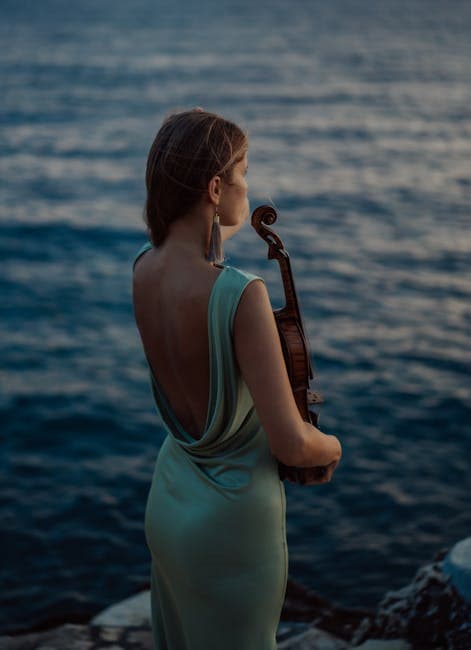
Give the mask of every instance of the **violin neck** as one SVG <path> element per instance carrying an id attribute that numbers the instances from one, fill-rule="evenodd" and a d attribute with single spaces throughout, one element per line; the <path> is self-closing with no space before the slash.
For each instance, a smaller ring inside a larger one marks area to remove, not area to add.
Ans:
<path id="1" fill-rule="evenodd" d="M 310 359 L 309 347 L 309 343 L 305 335 L 303 323 L 296 292 L 294 282 L 289 256 L 285 248 L 276 250 L 276 255 L 270 256 L 276 258 L 279 264 L 281 273 L 285 297 L 285 307 L 275 311 L 276 319 L 293 319 L 297 322 L 297 326 L 300 330 L 300 334 L 304 342 L 304 346 L 308 357 L 308 374 L 310 379 L 313 379 L 314 375 Z"/>
<path id="2" fill-rule="evenodd" d="M 285 311 L 291 315 L 294 315 L 301 323 L 302 321 L 297 296 L 289 256 L 285 249 L 281 256 L 278 251 L 276 258 L 279 264 L 281 273 L 285 297 L 285 307 L 280 311 Z"/>

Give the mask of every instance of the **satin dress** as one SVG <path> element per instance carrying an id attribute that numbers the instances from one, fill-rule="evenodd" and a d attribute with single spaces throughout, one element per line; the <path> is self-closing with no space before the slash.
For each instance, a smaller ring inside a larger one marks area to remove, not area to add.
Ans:
<path id="1" fill-rule="evenodd" d="M 285 595 L 288 571 L 288 554 L 286 538 L 286 500 L 284 486 L 279 478 L 276 460 L 270 450 L 266 434 L 260 424 L 250 393 L 239 371 L 233 352 L 233 323 L 237 305 L 246 286 L 258 277 L 224 265 L 211 291 L 208 307 L 210 378 L 209 404 L 205 428 L 201 439 L 191 437 L 179 423 L 149 366 L 153 396 L 167 434 L 157 455 L 145 511 L 145 536 L 151 556 L 151 613 L 155 650 L 275 650 L 277 628 Z M 147 243 L 139 252 L 136 259 L 152 246 Z"/>

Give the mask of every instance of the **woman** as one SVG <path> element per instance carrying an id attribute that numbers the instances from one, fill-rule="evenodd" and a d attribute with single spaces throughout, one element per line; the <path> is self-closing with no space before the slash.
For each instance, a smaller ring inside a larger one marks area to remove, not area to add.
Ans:
<path id="1" fill-rule="evenodd" d="M 307 467 L 330 465 L 324 480 L 329 480 L 341 456 L 340 443 L 301 419 L 292 395 L 268 295 L 261 278 L 218 263 L 218 231 L 221 224 L 224 238 L 236 232 L 248 217 L 247 182 L 247 137 L 237 126 L 218 116 L 198 109 L 173 115 L 165 120 L 150 149 L 146 174 L 147 197 L 145 214 L 152 242 L 141 248 L 134 265 L 133 294 L 135 316 L 151 374 L 154 399 L 168 433 L 158 454 L 146 508 L 145 532 L 152 559 L 151 578 L 152 625 L 156 650 L 275 650 L 276 634 L 286 588 L 288 568 L 285 523 L 285 491 L 278 475 L 277 459 L 288 465 Z"/>

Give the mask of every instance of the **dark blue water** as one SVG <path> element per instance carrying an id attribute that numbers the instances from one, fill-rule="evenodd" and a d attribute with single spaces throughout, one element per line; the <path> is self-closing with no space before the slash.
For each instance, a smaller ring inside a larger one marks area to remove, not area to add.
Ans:
<path id="1" fill-rule="evenodd" d="M 272 200 L 281 212 L 279 230 L 291 255 L 307 329 L 326 402 L 321 414 L 323 428 L 340 436 L 345 454 L 332 485 L 305 488 L 287 484 L 290 575 L 322 594 L 348 605 L 374 605 L 386 589 L 403 586 L 422 562 L 470 533 L 470 313 L 471 5 L 464 1 L 353 2 L 304 0 L 167 2 L 110 0 L 78 2 L 3 0 L 0 10 L 1 135 L 0 142 L 1 437 L 0 510 L 2 525 L 1 632 L 19 631 L 54 620 L 81 620 L 148 584 L 149 559 L 143 532 L 144 507 L 156 454 L 163 437 L 151 400 L 146 369 L 133 321 L 130 298 L 130 264 L 145 235 L 141 220 L 145 155 L 166 111 L 200 105 L 235 119 L 248 129 L 251 140 L 249 179 L 252 206 Z M 282 299 L 277 269 L 265 260 L 265 247 L 248 225 L 226 248 L 229 263 L 266 276 L 275 305 Z"/>

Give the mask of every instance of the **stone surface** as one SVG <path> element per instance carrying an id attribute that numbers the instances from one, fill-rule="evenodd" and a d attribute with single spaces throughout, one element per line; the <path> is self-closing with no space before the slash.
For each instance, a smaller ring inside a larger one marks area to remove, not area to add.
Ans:
<path id="1" fill-rule="evenodd" d="M 351 646 L 346 642 L 333 636 L 328 633 L 313 627 L 301 634 L 290 638 L 278 644 L 278 650 L 348 650 Z"/>
<path id="2" fill-rule="evenodd" d="M 0 637 L 0 649 L 5 650 L 87 650 L 95 647 L 91 638 L 88 626 L 67 624 L 48 631 L 17 636 L 7 637 Z"/>
<path id="3" fill-rule="evenodd" d="M 146 590 L 135 595 L 107 608 L 94 617 L 90 622 L 91 625 L 104 626 L 115 626 L 119 627 L 128 626 L 143 626 L 150 625 L 151 614 L 150 601 L 150 592 Z"/>
<path id="4" fill-rule="evenodd" d="M 65 625 L 48 631 L 15 637 L 0 637 L 0 650 L 153 650 L 152 634 L 150 628 L 129 628 L 88 626 L 74 625 Z M 289 628 L 295 634 L 281 642 L 278 647 L 284 650 L 303 650 L 317 648 L 324 650 L 342 650 L 348 647 L 342 640 L 335 644 L 335 639 L 326 633 L 309 628 L 306 633 L 299 635 L 298 626 L 294 625 Z"/>
<path id="5" fill-rule="evenodd" d="M 277 639 L 280 643 L 286 640 L 297 636 L 306 631 L 310 628 L 310 624 L 306 622 L 293 622 L 281 621 L 278 627 L 277 634 Z"/>
<path id="6" fill-rule="evenodd" d="M 0 637 L 0 650 L 142 650 L 153 650 L 152 634 L 150 628 L 104 627 L 81 625 L 71 625 L 67 624 L 47 631 L 14 637 Z"/>

